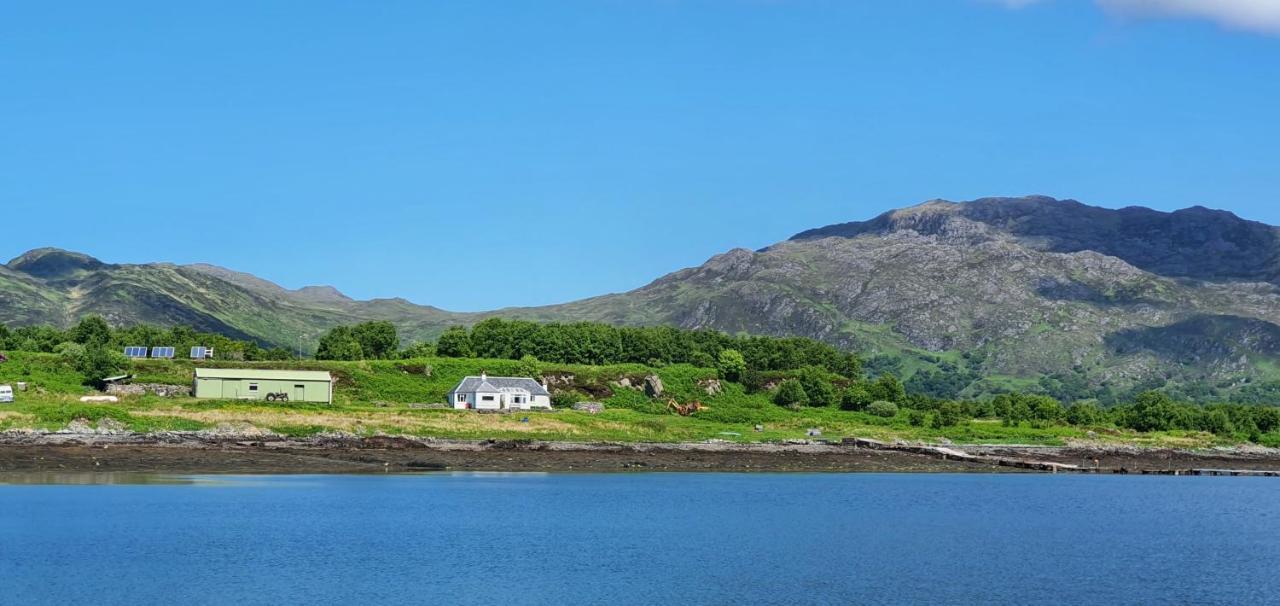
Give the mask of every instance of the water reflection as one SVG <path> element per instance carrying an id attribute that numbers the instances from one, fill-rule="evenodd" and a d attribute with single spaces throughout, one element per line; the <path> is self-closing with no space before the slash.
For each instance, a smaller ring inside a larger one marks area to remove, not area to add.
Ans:
<path id="1" fill-rule="evenodd" d="M 202 479 L 192 476 L 170 475 L 134 472 L 2 472 L 0 476 L 0 485 L 190 485 L 201 483 Z"/>

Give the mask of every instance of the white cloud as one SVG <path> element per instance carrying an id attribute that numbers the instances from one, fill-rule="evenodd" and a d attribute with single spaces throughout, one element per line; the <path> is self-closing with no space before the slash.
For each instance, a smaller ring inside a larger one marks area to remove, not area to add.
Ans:
<path id="1" fill-rule="evenodd" d="M 1280 35 L 1280 0 L 1093 0 L 1096 4 L 1113 15 L 1134 18 L 1159 18 L 1164 17 L 1205 19 L 1225 27 L 1271 34 Z M 1046 0 L 996 0 L 1009 8 L 1019 8 Z"/>

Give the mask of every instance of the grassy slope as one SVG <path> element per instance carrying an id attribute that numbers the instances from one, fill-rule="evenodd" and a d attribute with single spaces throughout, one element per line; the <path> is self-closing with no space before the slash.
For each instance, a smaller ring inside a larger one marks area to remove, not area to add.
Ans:
<path id="1" fill-rule="evenodd" d="M 87 392 L 74 372 L 50 354 L 18 354 L 0 366 L 0 383 L 28 382 L 31 387 L 12 405 L 0 405 L 0 429 L 33 428 L 57 430 L 78 418 L 94 422 L 109 417 L 136 431 L 260 428 L 297 436 L 338 430 L 362 435 L 381 433 L 422 437 L 679 442 L 718 439 L 734 441 L 764 441 L 804 438 L 809 427 L 820 427 L 826 437 L 850 436 L 935 441 L 944 437 L 961 443 L 1061 444 L 1070 439 L 1085 439 L 1087 430 L 1074 427 L 1005 427 L 992 420 L 977 420 L 943 430 L 909 426 L 905 413 L 891 419 L 832 409 L 785 410 L 774 405 L 765 394 L 747 394 L 740 385 L 725 382 L 721 394 L 708 396 L 697 381 L 715 376 L 714 370 L 677 365 L 654 370 L 638 365 L 599 367 L 543 364 L 541 371 L 569 376 L 580 391 L 595 393 L 608 409 L 597 415 L 565 410 L 549 413 L 485 415 L 462 411 L 410 408 L 409 403 L 444 402 L 446 392 L 463 376 L 485 370 L 492 375 L 519 374 L 518 361 L 437 358 L 412 361 L 264 363 L 259 367 L 298 367 L 330 370 L 340 379 L 334 405 L 295 403 L 285 405 L 199 400 L 187 398 L 130 397 L 115 405 L 81 404 L 77 398 Z M 641 377 L 653 371 L 661 377 L 670 395 L 683 402 L 699 398 L 711 408 L 689 419 L 665 412 L 663 403 L 651 400 L 638 391 L 613 386 L 609 397 L 600 390 L 621 377 Z M 1181 432 L 1141 434 L 1099 426 L 1098 439 L 1109 442 L 1193 447 L 1220 443 L 1213 435 Z M 141 361 L 133 369 L 138 382 L 190 384 L 193 364 L 188 361 Z"/>

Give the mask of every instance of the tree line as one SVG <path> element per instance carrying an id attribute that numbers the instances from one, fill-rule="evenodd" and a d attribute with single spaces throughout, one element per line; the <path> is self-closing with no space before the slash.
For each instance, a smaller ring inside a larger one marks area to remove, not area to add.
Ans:
<path id="1" fill-rule="evenodd" d="M 741 357 L 744 372 L 766 372 L 816 366 L 846 378 L 861 376 L 861 365 L 857 355 L 811 339 L 794 337 L 736 336 L 713 330 L 687 330 L 668 326 L 650 327 L 619 327 L 595 322 L 549 323 L 491 318 L 478 323 L 471 328 L 453 327 L 444 332 L 435 345 L 436 355 L 447 357 L 467 357 L 521 359 L 530 356 L 544 362 L 595 365 L 636 363 L 657 366 L 683 364 L 712 368 L 721 366 L 725 352 L 732 351 L 730 358 Z"/>
<path id="2" fill-rule="evenodd" d="M 279 347 L 264 347 L 256 341 L 236 339 L 217 333 L 201 332 L 189 326 L 162 327 L 145 324 L 113 328 L 100 315 L 85 316 L 75 325 L 67 329 L 46 325 L 34 325 L 12 328 L 0 323 L 0 350 L 37 352 L 42 353 L 61 353 L 67 349 L 100 347 L 122 351 L 126 347 L 174 347 L 176 356 L 186 355 L 192 346 L 212 347 L 218 359 L 259 361 L 292 359 L 296 355 L 287 349 Z"/>

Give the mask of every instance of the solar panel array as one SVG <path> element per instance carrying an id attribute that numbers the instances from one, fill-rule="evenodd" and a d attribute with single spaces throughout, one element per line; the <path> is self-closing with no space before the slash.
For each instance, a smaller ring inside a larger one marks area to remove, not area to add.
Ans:
<path id="1" fill-rule="evenodd" d="M 153 347 L 151 350 L 151 357 L 154 359 L 170 359 L 175 357 L 175 347 Z"/>
<path id="2" fill-rule="evenodd" d="M 147 358 L 148 347 L 125 347 L 124 350 L 125 356 L 131 358 Z"/>

